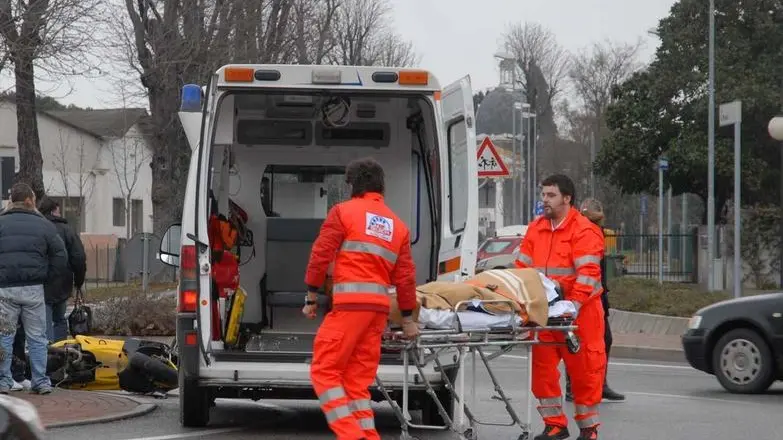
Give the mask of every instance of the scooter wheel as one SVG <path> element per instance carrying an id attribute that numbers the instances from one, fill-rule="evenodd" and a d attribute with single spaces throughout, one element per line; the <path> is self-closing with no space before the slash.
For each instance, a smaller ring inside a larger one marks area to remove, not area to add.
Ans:
<path id="1" fill-rule="evenodd" d="M 140 352 L 136 352 L 131 357 L 129 361 L 130 367 L 134 369 L 147 374 L 156 382 L 172 385 L 172 388 L 176 388 L 178 381 L 178 372 L 174 369 L 160 361 Z"/>

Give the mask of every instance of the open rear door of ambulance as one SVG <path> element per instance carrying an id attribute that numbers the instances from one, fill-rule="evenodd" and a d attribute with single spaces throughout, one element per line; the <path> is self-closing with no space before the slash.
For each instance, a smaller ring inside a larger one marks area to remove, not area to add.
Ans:
<path id="1" fill-rule="evenodd" d="M 443 88 L 441 96 L 441 105 L 444 141 L 441 150 L 441 155 L 443 159 L 442 176 L 443 193 L 441 210 L 442 214 L 441 239 L 439 252 L 438 279 L 445 281 L 457 281 L 474 275 L 478 243 L 478 177 L 474 111 L 472 89 L 469 75 Z"/>

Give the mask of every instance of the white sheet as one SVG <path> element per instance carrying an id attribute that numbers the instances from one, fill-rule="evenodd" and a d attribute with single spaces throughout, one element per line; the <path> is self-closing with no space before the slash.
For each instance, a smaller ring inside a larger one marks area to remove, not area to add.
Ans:
<path id="1" fill-rule="evenodd" d="M 513 318 L 517 325 L 523 325 L 522 319 L 519 315 L 511 313 L 499 314 L 493 314 L 475 311 L 463 311 L 456 313 L 449 310 L 429 309 L 421 307 L 418 319 L 419 327 L 436 330 L 440 330 L 457 329 L 457 315 L 459 318 L 463 329 L 467 330 L 479 328 L 488 328 L 511 327 Z M 575 313 L 575 305 L 570 301 L 558 301 L 549 307 L 549 317 L 557 317 Z"/>

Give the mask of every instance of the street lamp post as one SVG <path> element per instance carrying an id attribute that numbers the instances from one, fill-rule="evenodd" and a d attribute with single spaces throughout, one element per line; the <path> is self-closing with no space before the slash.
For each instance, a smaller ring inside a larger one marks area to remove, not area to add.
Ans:
<path id="1" fill-rule="evenodd" d="M 714 267 L 715 241 L 715 210 L 714 187 L 715 171 L 714 173 L 715 161 L 715 150 L 714 146 L 715 142 L 715 0 L 710 0 L 709 5 L 709 43 L 708 56 L 709 60 L 708 65 L 709 87 L 708 122 L 708 180 L 707 215 L 707 253 L 708 291 L 715 291 Z"/>
<path id="2" fill-rule="evenodd" d="M 768 125 L 768 130 L 771 137 L 776 140 L 783 142 L 783 115 L 778 115 L 771 119 Z M 781 151 L 781 178 L 780 182 L 781 200 L 781 210 L 780 229 L 781 239 L 783 239 L 783 145 Z M 783 251 L 781 251 L 780 260 L 781 267 L 780 268 L 780 280 L 781 288 L 783 288 Z"/>

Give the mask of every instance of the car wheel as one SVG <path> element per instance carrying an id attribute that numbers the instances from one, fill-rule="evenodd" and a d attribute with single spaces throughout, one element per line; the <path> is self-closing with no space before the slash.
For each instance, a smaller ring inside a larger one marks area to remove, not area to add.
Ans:
<path id="1" fill-rule="evenodd" d="M 753 394 L 765 392 L 774 381 L 774 360 L 770 349 L 762 337 L 754 330 L 741 328 L 733 330 L 723 335 L 717 343 L 713 351 L 713 362 L 715 374 L 721 385 L 729 392 L 743 394 Z"/>

